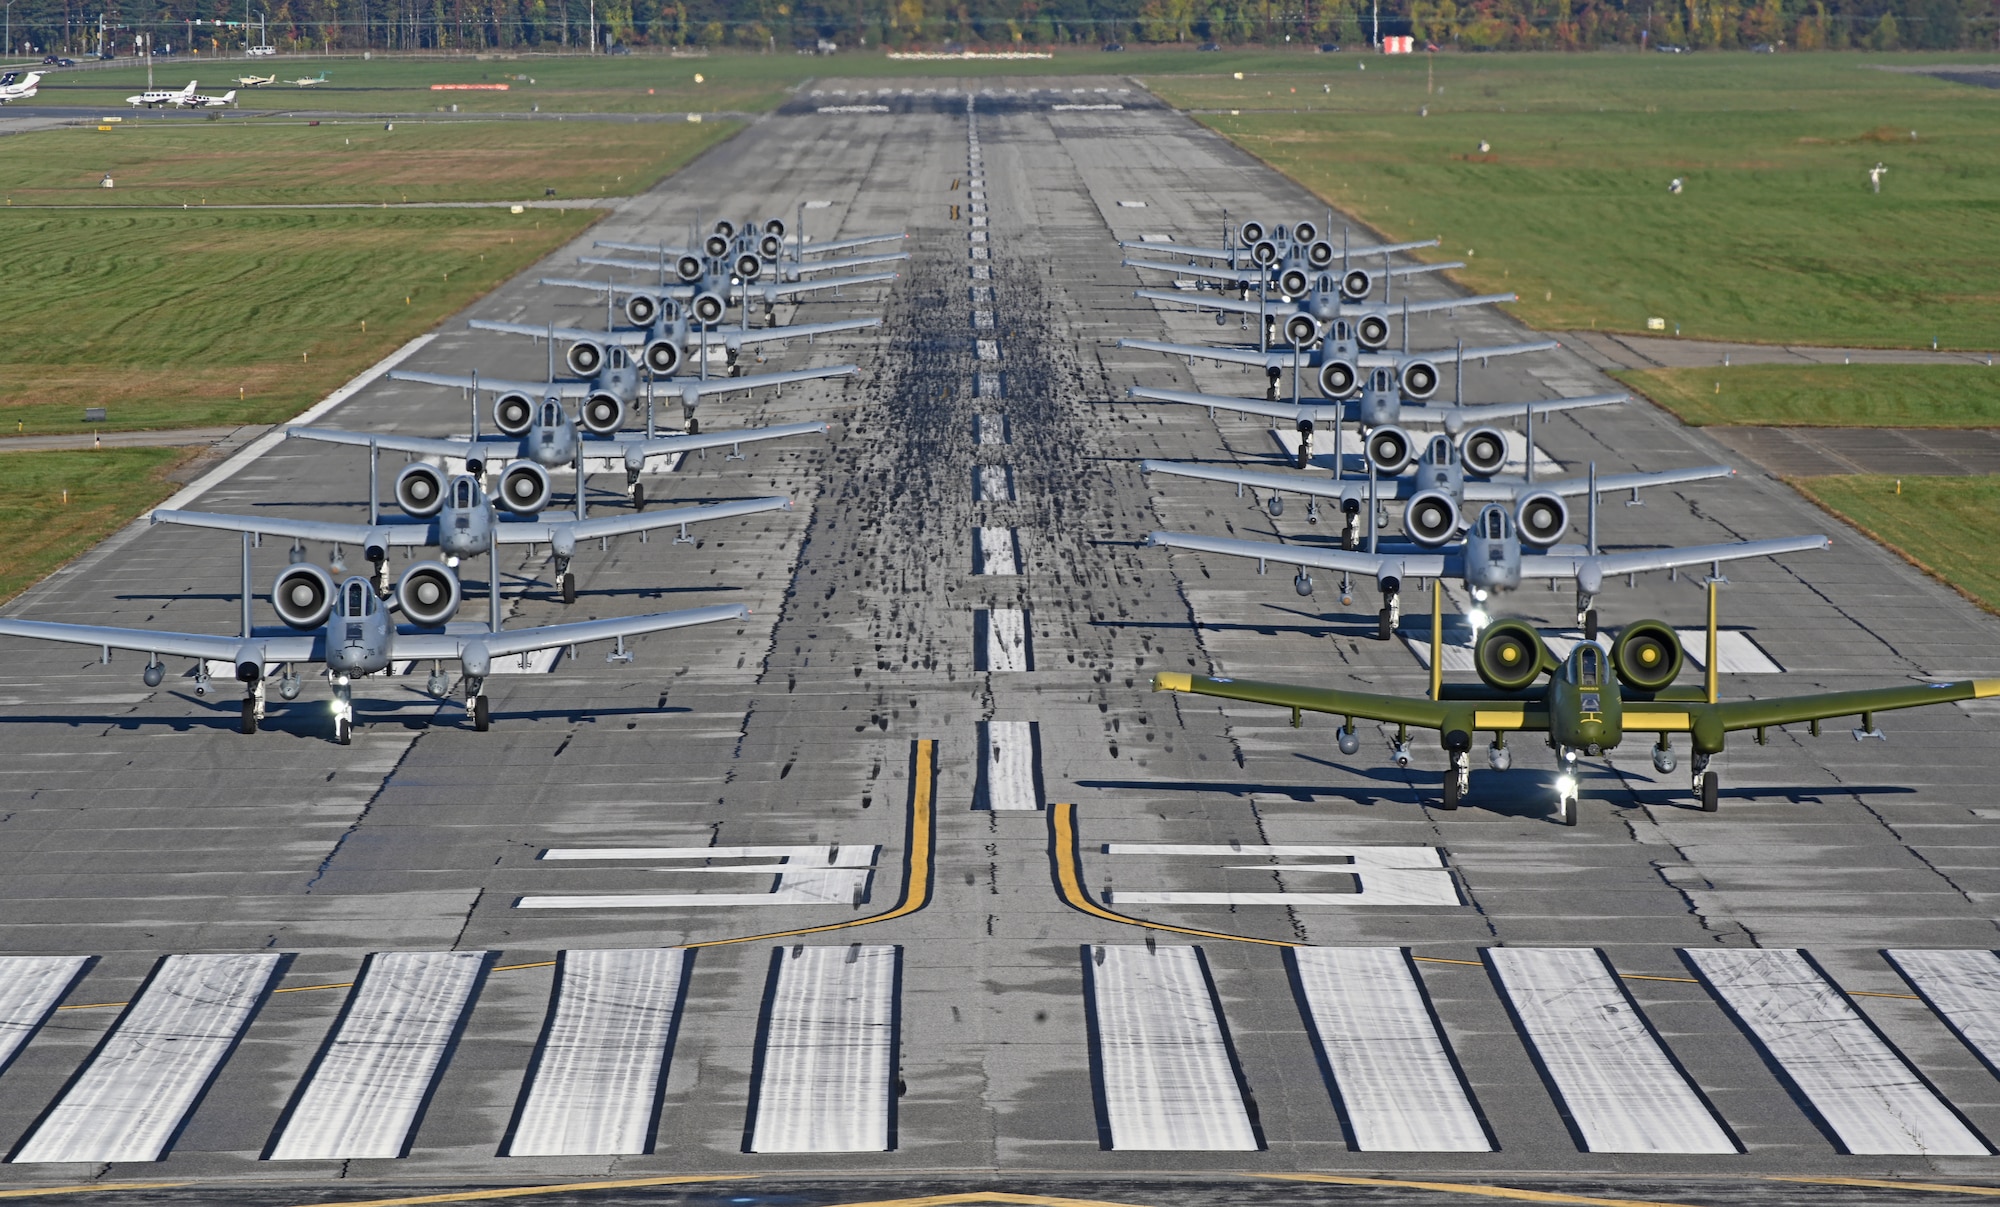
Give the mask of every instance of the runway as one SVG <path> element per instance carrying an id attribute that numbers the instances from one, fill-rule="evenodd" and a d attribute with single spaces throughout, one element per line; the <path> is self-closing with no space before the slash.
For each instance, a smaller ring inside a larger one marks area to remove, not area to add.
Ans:
<path id="1" fill-rule="evenodd" d="M 1147 690 L 1160 669 L 1422 692 L 1426 671 L 1404 642 L 1376 642 L 1372 584 L 1342 609 L 1331 581 L 1301 599 L 1286 572 L 1144 546 L 1151 529 L 1324 541 L 1338 533 L 1211 483 L 1141 477 L 1143 458 L 1267 462 L 1279 449 L 1268 423 L 1124 399 L 1133 384 L 1261 394 L 1263 377 L 1114 347 L 1119 336 L 1216 340 L 1216 318 L 1137 300 L 1116 239 L 1219 237 L 1222 215 L 1321 218 L 1323 206 L 1123 79 L 935 83 L 931 94 L 826 80 L 445 325 L 406 367 L 522 378 L 543 370 L 538 344 L 466 329 L 462 318 L 594 324 L 602 304 L 532 283 L 602 238 L 677 237 L 696 216 L 806 212 L 815 238 L 907 229 L 902 280 L 797 308 L 807 321 L 885 312 L 880 330 L 784 345 L 767 368 L 859 363 L 857 377 L 703 403 L 703 428 L 827 419 L 831 435 L 694 458 L 646 483 L 651 502 L 791 494 L 794 509 L 577 553 L 582 598 L 565 610 L 540 551 L 504 561 L 511 625 L 725 603 L 749 604 L 750 620 L 648 637 L 625 666 L 592 647 L 490 680 L 491 732 L 405 678 L 359 681 L 354 745 L 330 744 L 323 682 L 243 737 L 229 685 L 198 698 L 180 663 L 151 691 L 137 659 L 7 641 L 0 679 L 0 953 L 0 1034 L 0 1184 L 190 1183 L 190 1189 L 79 1194 L 74 1201 L 302 1203 L 478 1186 L 755 1174 L 756 1182 L 599 1194 L 586 1202 L 781 1198 L 816 1205 L 1001 1189 L 1111 1201 L 1451 1201 L 1449 1191 L 1247 1180 L 1243 1174 L 1482 1182 L 1656 1203 L 1869 1201 L 1862 1192 L 1759 1180 L 1771 1175 L 1980 1182 L 2000 1176 L 2000 964 L 1994 956 L 1996 709 L 1973 703 L 1884 716 L 1887 743 L 1785 731 L 1729 747 L 1719 814 L 1697 813 L 1684 774 L 1656 778 L 1639 744 L 1587 769 L 1578 828 L 1551 824 L 1550 759 L 1524 742 L 1504 776 L 1476 766 L 1467 809 L 1437 811 L 1440 749 L 1397 771 L 1384 729 L 1343 759 L 1330 720 Z M 1721 616 L 1764 661 L 1723 681 L 1738 696 L 2000 674 L 1996 621 L 1742 463 L 1738 477 L 1604 503 L 1609 548 L 1830 532 L 1831 551 L 1728 566 Z M 224 632 L 234 623 L 240 546 L 222 533 L 135 526 L 10 605 L 11 616 Z M 1568 474 L 1729 462 L 1722 445 L 1637 402 L 1537 422 L 1536 445 Z M 367 496 L 362 455 L 286 441 L 203 495 L 200 508 L 357 515 Z M 377 380 L 324 422 L 436 436 L 467 427 L 459 392 Z M 1567 350 L 1468 369 L 1466 398 L 1496 401 L 1615 388 Z M 1656 574 L 1605 587 L 1606 626 L 1654 615 L 1686 630 L 1702 623 L 1700 583 Z M 1507 344 L 1526 334 L 1501 313 L 1417 319 L 1413 346 Z M 1570 592 L 1522 591 L 1504 609 L 1561 630 L 1575 621 Z M 286 563 L 276 541 L 255 554 L 258 590 Z M 482 615 L 485 566 L 470 562 L 468 615 Z M 620 508 L 615 475 L 598 475 L 593 509 Z"/>

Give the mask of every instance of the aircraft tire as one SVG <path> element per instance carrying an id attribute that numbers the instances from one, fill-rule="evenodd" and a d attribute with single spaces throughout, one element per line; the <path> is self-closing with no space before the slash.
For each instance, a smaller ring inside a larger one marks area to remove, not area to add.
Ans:
<path id="1" fill-rule="evenodd" d="M 258 720 L 256 714 L 256 706 L 253 700 L 246 699 L 242 702 L 241 725 L 241 732 L 246 735 L 255 734 L 258 730 Z"/>
<path id="2" fill-rule="evenodd" d="M 1578 824 L 1578 808 L 1579 802 L 1575 798 L 1559 797 L 1558 806 L 1558 820 L 1563 826 L 1574 827 Z"/>
<path id="3" fill-rule="evenodd" d="M 561 596 L 565 605 L 574 604 L 577 598 L 577 590 L 574 572 L 563 574 L 561 586 Z"/>
<path id="4" fill-rule="evenodd" d="M 686 423 L 686 433 L 690 435 L 698 435 L 700 431 L 699 419 L 693 416 L 688 416 Z"/>
<path id="5" fill-rule="evenodd" d="M 336 721 L 334 737 L 336 744 L 343 745 L 351 745 L 351 721 L 346 718 L 341 718 Z"/>
<path id="6" fill-rule="evenodd" d="M 1700 783 L 1700 809 L 1704 812 L 1716 812 L 1719 808 L 1719 775 L 1713 771 L 1703 772 Z"/>
<path id="7" fill-rule="evenodd" d="M 643 483 L 635 483 L 632 493 L 632 502 L 635 511 L 643 511 L 646 504 L 646 498 Z"/>
<path id="8" fill-rule="evenodd" d="M 1378 639 L 1385 642 L 1393 640 L 1393 626 L 1391 618 L 1391 612 L 1389 608 L 1385 607 L 1378 611 Z"/>
<path id="9" fill-rule="evenodd" d="M 474 729 L 479 732 L 487 732 L 490 728 L 490 717 L 488 699 L 483 693 L 474 697 L 471 710 Z"/>
<path id="10" fill-rule="evenodd" d="M 1461 795 L 1459 772 L 1454 768 L 1446 771 L 1443 784 L 1442 802 L 1440 808 L 1444 810 L 1456 810 L 1460 807 Z"/>
<path id="11" fill-rule="evenodd" d="M 1583 623 L 1584 641 L 1595 641 L 1599 633 L 1599 618 L 1597 610 L 1593 608 L 1585 611 Z"/>

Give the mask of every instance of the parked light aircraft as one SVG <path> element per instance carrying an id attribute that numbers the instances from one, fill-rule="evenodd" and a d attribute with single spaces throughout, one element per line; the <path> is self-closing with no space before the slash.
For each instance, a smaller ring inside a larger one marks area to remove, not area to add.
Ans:
<path id="1" fill-rule="evenodd" d="M 1598 487 L 1593 463 L 1585 490 L 1588 511 L 1586 544 L 1537 547 L 1534 537 L 1549 530 L 1546 515 L 1557 510 L 1566 518 L 1566 507 L 1538 491 L 1521 497 L 1518 516 L 1500 501 L 1484 503 L 1458 542 L 1456 530 L 1439 536 L 1428 535 L 1442 529 L 1412 529 L 1426 536 L 1409 544 L 1382 545 L 1370 525 L 1365 549 L 1340 549 L 1159 531 L 1149 534 L 1148 544 L 1255 560 L 1261 574 L 1268 562 L 1297 566 L 1293 587 L 1301 597 L 1313 594 L 1312 568 L 1338 572 L 1343 576 L 1342 602 L 1351 601 L 1350 574 L 1375 578 L 1384 603 L 1378 613 L 1378 637 L 1389 641 L 1400 620 L 1399 597 L 1403 583 L 1415 577 L 1460 579 L 1474 599 L 1483 602 L 1491 592 L 1516 590 L 1524 580 L 1574 579 L 1576 586 L 1576 612 L 1588 638 L 1595 638 L 1598 625 L 1593 602 L 1608 577 L 1830 548 L 1830 538 L 1817 535 L 1603 553 L 1598 543 Z"/>
<path id="2" fill-rule="evenodd" d="M 316 77 L 298 78 L 287 82 L 301 88 L 309 88 L 327 82 L 328 77 L 324 71 Z"/>
<path id="3" fill-rule="evenodd" d="M 1291 708 L 1295 727 L 1307 710 L 1342 717 L 1338 748 L 1351 757 L 1360 749 L 1356 718 L 1398 725 L 1393 758 L 1405 768 L 1411 759 L 1407 729 L 1434 729 L 1451 762 L 1443 783 L 1443 808 L 1456 809 L 1469 790 L 1470 753 L 1476 733 L 1491 732 L 1488 765 L 1497 772 L 1511 768 L 1510 733 L 1544 733 L 1557 758 L 1557 821 L 1575 826 L 1579 791 L 1575 767 L 1580 757 L 1598 758 L 1620 746 L 1626 734 L 1654 734 L 1653 764 L 1662 776 L 1677 769 L 1670 735 L 1686 733 L 1692 741 L 1692 787 L 1702 811 L 1715 812 L 1719 802 L 1719 774 L 1708 766 L 1731 732 L 1754 731 L 1761 746 L 1770 727 L 1806 723 L 1817 737 L 1823 720 L 1857 715 L 1856 739 L 1884 737 L 1874 724 L 1876 712 L 2000 696 L 2000 679 L 1967 680 L 1728 702 L 1720 700 L 1715 583 L 1709 589 L 1704 686 L 1694 689 L 1674 687 L 1686 660 L 1678 634 L 1663 622 L 1648 620 L 1626 625 L 1606 650 L 1596 642 L 1584 641 L 1558 661 L 1533 627 L 1517 619 L 1495 623 L 1479 637 L 1474 659 L 1482 684 L 1443 684 L 1440 592 L 1433 593 L 1431 687 L 1427 699 L 1166 672 L 1154 675 L 1153 688 Z"/>
<path id="4" fill-rule="evenodd" d="M 236 102 L 236 90 L 231 90 L 219 96 L 213 96 L 196 93 L 189 97 L 185 103 L 187 107 L 198 107 L 216 108 L 233 106 Z"/>
<path id="5" fill-rule="evenodd" d="M 19 73 L 8 73 L 7 78 L 0 85 L 0 105 L 15 101 L 31 99 L 37 95 L 39 82 L 47 73 L 31 71 L 21 78 L 15 78 Z"/>
<path id="6" fill-rule="evenodd" d="M 421 562 L 406 569 L 391 600 L 381 598 L 368 579 L 353 575 L 333 588 L 327 571 L 304 563 L 290 565 L 275 581 L 271 599 L 286 629 L 258 629 L 252 625 L 251 537 L 245 534 L 241 626 L 238 635 L 187 633 L 0 618 L 0 635 L 100 647 L 107 662 L 113 649 L 147 653 L 144 683 L 157 688 L 166 673 L 160 655 L 194 658 L 197 694 L 208 690 L 208 661 L 228 662 L 245 688 L 241 731 L 254 734 L 264 719 L 266 667 L 279 666 L 279 696 L 290 701 L 301 693 L 298 664 L 324 664 L 332 692 L 333 739 L 342 745 L 352 741 L 352 680 L 390 670 L 398 660 L 430 661 L 435 665 L 428 686 L 441 696 L 448 685 L 436 664 L 456 660 L 463 670 L 466 706 L 475 730 L 488 730 L 491 716 L 483 687 L 495 659 L 600 640 L 618 643 L 608 661 L 631 661 L 625 638 L 694 625 L 743 619 L 749 610 L 739 604 L 507 630 L 496 624 L 446 623 L 462 594 L 456 574 L 441 562 Z M 442 615 L 446 620 L 408 625 L 395 624 L 390 613 L 416 601 L 427 618 Z"/>
<path id="7" fill-rule="evenodd" d="M 181 107 L 193 103 L 197 82 L 191 79 L 183 88 L 168 90 L 150 90 L 126 98 L 126 102 L 134 107 L 155 108 L 161 106 Z"/>
<path id="8" fill-rule="evenodd" d="M 491 498 L 472 474 L 454 475 L 448 482 L 439 468 L 421 461 L 409 464 L 397 477 L 393 492 L 400 508 L 417 523 L 381 521 L 377 514 L 364 524 L 173 510 L 154 511 L 153 522 L 293 538 L 296 557 L 304 557 L 299 541 L 312 540 L 357 547 L 374 567 L 377 593 L 387 593 L 389 548 L 437 547 L 453 568 L 465 557 L 494 554 L 499 546 L 550 544 L 557 586 L 565 605 L 576 602 L 577 586 L 569 565 L 581 541 L 679 527 L 678 541 L 690 541 L 686 530 L 693 524 L 791 508 L 786 497 L 767 497 L 590 518 L 580 496 L 576 518 L 547 517 L 528 521 L 500 519 Z M 404 614 L 420 620 L 425 608 L 421 601 L 403 601 Z"/>
<path id="9" fill-rule="evenodd" d="M 262 87 L 277 82 L 277 77 L 273 74 L 264 76 L 249 75 L 237 78 L 235 82 L 242 87 Z"/>

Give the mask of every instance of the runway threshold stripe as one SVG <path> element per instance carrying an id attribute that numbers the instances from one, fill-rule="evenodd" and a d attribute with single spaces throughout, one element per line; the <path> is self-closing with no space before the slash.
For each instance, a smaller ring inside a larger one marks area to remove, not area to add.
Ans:
<path id="1" fill-rule="evenodd" d="M 273 1160 L 393 1158 L 403 1155 L 471 1004 L 489 953 L 481 951 L 373 953 L 368 959 L 334 1029 L 287 1114 L 268 1158 Z"/>
<path id="2" fill-rule="evenodd" d="M 20 1163 L 157 1161 L 222 1065 L 282 967 L 283 957 L 275 953 L 244 955 L 171 955 L 163 958 L 137 996 L 54 1107 L 35 1128 L 13 1160 Z"/>
<path id="3" fill-rule="evenodd" d="M 2000 958 L 1991 950 L 1942 950 L 1894 949 L 1885 953 L 1921 997 L 1991 1069 L 2000 1069 Z"/>
<path id="4" fill-rule="evenodd" d="M 22 1047 L 45 1022 L 91 962 L 89 956 L 15 956 L 0 958 L 0 1071 L 8 1066 Z"/>
<path id="5" fill-rule="evenodd" d="M 1991 1149 L 1799 949 L 1710 950 L 1684 948 L 1683 955 L 1783 1076 L 1810 1105 L 1846 1152 L 1859 1155 L 1990 1155 Z"/>
<path id="6" fill-rule="evenodd" d="M 748 1151 L 762 1153 L 886 1152 L 892 1145 L 891 1108 L 895 1073 L 900 950 L 897 946 L 856 944 L 839 946 L 792 945 L 775 950 L 756 1064 L 753 1123 Z"/>
<path id="7" fill-rule="evenodd" d="M 515 1156 L 622 1155 L 648 1152 L 682 995 L 689 952 L 673 948 L 619 950 L 573 950 L 562 953 L 556 998 L 505 1155 Z"/>
<path id="8" fill-rule="evenodd" d="M 1307 1019 L 1332 1074 L 1336 1094 L 1357 1149 L 1365 1151 L 1482 1152 L 1494 1149 L 1455 1067 L 1406 952 L 1400 948 L 1296 948 L 1289 950 Z"/>
<path id="9" fill-rule="evenodd" d="M 1486 948 L 1485 956 L 1498 977 L 1517 1020 L 1587 1151 L 1619 1153 L 1737 1153 L 1739 1148 L 1668 1055 L 1600 952 L 1585 948 L 1508 948 Z"/>
<path id="10" fill-rule="evenodd" d="M 975 787 L 974 808 L 996 811 L 1036 811 L 1044 807 L 1044 795 L 1038 722 L 991 721 L 980 723 L 981 763 Z"/>
<path id="11" fill-rule="evenodd" d="M 1200 949 L 1185 945 L 1097 945 L 1086 948 L 1084 970 L 1089 989 L 1091 1035 L 1106 1147 L 1118 1151 L 1254 1151 L 1262 1147 L 1246 1108 Z"/>

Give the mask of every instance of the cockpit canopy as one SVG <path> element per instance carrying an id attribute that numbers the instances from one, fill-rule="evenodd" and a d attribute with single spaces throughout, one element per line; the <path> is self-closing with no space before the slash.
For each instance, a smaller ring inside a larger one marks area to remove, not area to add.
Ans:
<path id="1" fill-rule="evenodd" d="M 343 616 L 352 619 L 374 614 L 377 604 L 377 600 L 374 592 L 365 581 L 357 578 L 349 580 L 342 591 L 342 605 L 340 610 Z"/>
<path id="2" fill-rule="evenodd" d="M 1602 686 L 1604 679 L 1604 651 L 1594 643 L 1585 643 L 1578 646 L 1572 654 L 1566 668 L 1568 681 L 1579 687 L 1595 689 Z"/>
<path id="3" fill-rule="evenodd" d="M 548 399 L 543 402 L 539 414 L 539 425 L 545 428 L 555 428 L 561 426 L 563 419 L 560 403 L 554 399 Z"/>
<path id="4" fill-rule="evenodd" d="M 470 476 L 460 476 L 453 481 L 452 506 L 457 510 L 472 510 L 477 504 L 479 495 L 477 485 Z"/>
<path id="5" fill-rule="evenodd" d="M 1477 522 L 1480 533 L 1489 541 L 1499 542 L 1510 539 L 1512 528 L 1512 521 L 1505 509 L 1497 505 L 1488 505 L 1482 511 Z"/>
<path id="6" fill-rule="evenodd" d="M 1432 465 L 1445 466 L 1453 464 L 1456 459 L 1456 450 L 1452 440 L 1448 436 L 1440 434 L 1432 437 L 1427 446 L 1424 459 Z"/>

